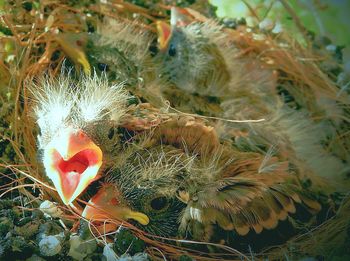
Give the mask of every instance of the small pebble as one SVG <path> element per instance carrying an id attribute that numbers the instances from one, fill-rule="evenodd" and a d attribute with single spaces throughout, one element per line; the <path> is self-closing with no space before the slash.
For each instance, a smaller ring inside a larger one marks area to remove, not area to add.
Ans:
<path id="1" fill-rule="evenodd" d="M 85 257 L 92 253 L 94 253 L 97 247 L 96 240 L 92 239 L 93 240 L 83 240 L 77 235 L 73 235 L 70 237 L 69 244 L 70 242 L 70 247 L 68 255 L 72 257 L 76 260 L 84 260 Z"/>
<path id="2" fill-rule="evenodd" d="M 271 32 L 275 34 L 279 34 L 279 33 L 283 32 L 283 25 L 279 22 L 277 22 Z"/>
<path id="3" fill-rule="evenodd" d="M 48 236 L 44 237 L 40 240 L 39 245 L 40 253 L 44 256 L 53 256 L 59 253 L 60 252 L 62 248 L 60 240 L 55 236 Z"/>
<path id="4" fill-rule="evenodd" d="M 266 36 L 262 34 L 253 34 L 253 39 L 257 41 L 262 41 L 266 39 Z"/>
<path id="5" fill-rule="evenodd" d="M 105 245 L 104 249 L 103 250 L 103 256 L 107 258 L 105 259 L 108 261 L 115 261 L 119 260 L 118 256 L 116 254 L 113 249 L 113 244 L 110 243 L 110 244 Z M 130 260 L 128 259 L 123 259 L 126 260 Z"/>
<path id="6" fill-rule="evenodd" d="M 331 45 L 327 45 L 326 48 L 327 51 L 334 52 L 336 51 L 337 47 L 336 45 L 330 44 Z"/>
<path id="7" fill-rule="evenodd" d="M 41 203 L 40 207 L 39 207 L 42 212 L 48 216 L 53 218 L 57 218 L 61 217 L 63 213 L 61 209 L 59 209 L 57 205 L 56 206 L 53 202 L 46 200 L 45 201 Z"/>
<path id="8" fill-rule="evenodd" d="M 262 30 L 268 31 L 272 30 L 275 26 L 274 22 L 270 19 L 269 18 L 265 18 L 264 20 L 259 23 L 259 29 Z"/>

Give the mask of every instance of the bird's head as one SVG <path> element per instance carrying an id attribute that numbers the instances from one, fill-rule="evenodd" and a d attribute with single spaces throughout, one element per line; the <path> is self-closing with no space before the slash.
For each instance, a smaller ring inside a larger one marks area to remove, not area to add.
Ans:
<path id="1" fill-rule="evenodd" d="M 121 86 L 110 86 L 106 79 L 95 76 L 83 78 L 74 84 L 67 78 L 62 77 L 57 80 L 42 79 L 42 84 L 32 88 L 36 102 L 34 111 L 39 128 L 38 142 L 47 176 L 51 179 L 65 205 L 71 203 L 90 183 L 99 178 L 100 167 L 109 163 L 106 154 L 111 155 L 115 151 L 118 141 L 114 134 L 114 129 L 125 112 L 125 106 L 128 96 Z"/>
<path id="2" fill-rule="evenodd" d="M 182 211 L 187 206 L 177 196 L 177 192 L 183 181 L 183 173 L 186 172 L 186 165 L 190 164 L 190 159 L 184 160 L 177 150 L 170 150 L 166 152 L 159 147 L 150 151 L 142 151 L 134 153 L 122 167 L 112 173 L 109 180 L 90 201 L 88 205 L 83 212 L 83 216 L 88 219 L 95 220 L 112 218 L 119 220 L 130 220 L 137 221 L 136 225 L 145 231 L 154 235 L 169 237 L 177 234 Z"/>
<path id="3" fill-rule="evenodd" d="M 194 21 L 193 19 L 186 9 L 176 7 L 172 7 L 171 10 L 171 14 L 170 25 L 167 23 L 160 20 L 156 23 L 158 38 L 159 49 L 164 52 L 165 52 L 167 48 L 169 48 L 170 41 L 173 36 L 175 30 L 176 32 L 178 27 L 179 28 L 184 27 Z"/>
<path id="4" fill-rule="evenodd" d="M 155 57 L 155 61 L 160 65 L 158 69 L 161 77 L 168 80 L 179 88 L 185 91 L 202 95 L 221 96 L 226 94 L 224 90 L 217 91 L 221 88 L 229 81 L 230 77 L 227 68 L 227 62 L 225 57 L 229 57 L 236 52 L 235 48 L 228 40 L 228 38 L 221 26 L 214 22 L 209 20 L 203 23 L 197 22 L 191 18 L 191 15 L 184 9 L 173 7 L 171 10 L 171 16 L 170 25 L 162 21 L 157 21 L 158 47 L 160 51 Z"/>

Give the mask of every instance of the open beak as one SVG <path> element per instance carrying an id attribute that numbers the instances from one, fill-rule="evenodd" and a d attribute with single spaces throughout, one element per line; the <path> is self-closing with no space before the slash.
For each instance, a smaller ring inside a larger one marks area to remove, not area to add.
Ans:
<path id="1" fill-rule="evenodd" d="M 102 151 L 83 131 L 70 128 L 65 128 L 59 132 L 56 136 L 45 148 L 43 162 L 48 176 L 54 184 L 64 204 L 68 205 L 92 182 L 98 178 L 98 172 L 102 164 Z"/>
<path id="2" fill-rule="evenodd" d="M 171 15 L 170 24 L 167 23 L 159 20 L 156 23 L 156 29 L 157 29 L 159 49 L 164 52 L 168 47 L 170 40 L 172 37 L 174 28 L 181 27 L 183 27 L 189 24 L 194 20 L 190 18 L 191 14 L 185 9 L 184 8 L 172 7 L 171 10 Z"/>
<path id="3" fill-rule="evenodd" d="M 158 34 L 158 39 L 159 49 L 164 52 L 168 47 L 169 42 L 171 38 L 172 33 L 172 29 L 170 25 L 162 21 L 157 21 L 156 24 L 156 26 Z"/>
<path id="4" fill-rule="evenodd" d="M 147 225 L 149 223 L 149 219 L 144 213 L 132 211 L 129 207 L 124 206 L 120 202 L 120 195 L 116 187 L 111 184 L 104 184 L 97 194 L 91 198 L 84 210 L 82 214 L 84 218 L 93 220 L 98 221 L 104 221 L 107 219 L 112 219 L 125 220 L 132 219 L 138 222 L 143 225 Z"/>

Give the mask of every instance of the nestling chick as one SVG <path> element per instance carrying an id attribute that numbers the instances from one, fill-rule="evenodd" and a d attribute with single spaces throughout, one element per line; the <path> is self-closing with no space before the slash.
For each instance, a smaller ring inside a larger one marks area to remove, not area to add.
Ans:
<path id="1" fill-rule="evenodd" d="M 156 146 L 146 150 L 137 150 L 128 157 L 124 165 L 114 171 L 107 177 L 106 182 L 95 196 L 90 200 L 89 204 L 83 212 L 83 216 L 93 220 L 100 219 L 104 220 L 109 217 L 124 220 L 132 219 L 138 221 L 142 226 L 143 230 L 155 235 L 166 236 L 170 235 L 175 236 L 178 229 L 178 221 L 185 204 L 176 197 L 176 192 L 178 188 L 178 182 L 177 178 L 186 178 L 181 174 L 185 172 L 187 167 L 192 163 L 192 159 L 185 156 L 180 150 L 170 146 Z"/>
<path id="2" fill-rule="evenodd" d="M 131 219 L 137 221 L 138 226 L 143 230 L 151 234 L 159 236 L 184 238 L 210 242 L 216 241 L 220 230 L 226 231 L 219 239 L 225 239 L 228 235 L 245 236 L 250 232 L 254 234 L 259 234 L 263 231 L 276 228 L 279 223 L 295 213 L 297 206 L 307 209 L 311 213 L 317 213 L 320 209 L 320 205 L 303 190 L 296 177 L 283 162 L 279 162 L 279 167 L 263 173 L 259 173 L 259 168 L 265 158 L 256 153 L 239 153 L 223 147 L 209 155 L 188 154 L 170 145 L 159 145 L 143 151 L 138 151 L 130 155 L 124 165 L 113 171 L 98 193 L 91 199 L 83 214 L 87 219 L 96 220 L 116 219 L 121 220 Z"/>
<path id="3" fill-rule="evenodd" d="M 125 111 L 125 105 L 129 96 L 120 85 L 109 85 L 105 78 L 91 77 L 85 77 L 75 83 L 62 76 L 58 80 L 42 79 L 43 85 L 31 87 L 36 100 L 35 114 L 40 131 L 38 138 L 38 145 L 43 154 L 42 159 L 47 175 L 55 186 L 63 202 L 69 204 L 92 182 L 100 177 L 101 170 L 110 164 L 108 159 L 115 156 L 118 152 L 118 135 L 113 135 L 114 131 Z"/>
<path id="4" fill-rule="evenodd" d="M 159 36 L 158 39 L 160 51 L 155 58 L 155 62 L 159 64 L 159 74 L 164 78 L 175 84 L 177 87 L 190 93 L 196 93 L 203 95 L 221 97 L 227 94 L 227 86 L 231 76 L 228 70 L 224 55 L 230 56 L 235 52 L 234 48 L 228 53 L 224 54 L 220 46 L 223 42 L 224 34 L 219 30 L 221 29 L 215 22 L 199 23 L 190 23 L 185 15 L 181 13 L 181 9 L 174 7 L 171 10 L 171 17 L 170 26 L 163 22 L 159 21 L 157 27 Z"/>

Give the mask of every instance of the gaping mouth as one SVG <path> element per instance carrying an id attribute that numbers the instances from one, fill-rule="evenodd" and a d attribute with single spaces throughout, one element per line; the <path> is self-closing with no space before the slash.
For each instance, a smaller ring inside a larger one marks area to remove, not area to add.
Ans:
<path id="1" fill-rule="evenodd" d="M 47 174 L 53 182 L 62 200 L 65 204 L 69 204 L 92 182 L 98 178 L 98 171 L 102 163 L 102 150 L 86 135 L 80 131 L 74 131 L 68 129 L 59 134 L 47 147 L 44 152 L 44 164 Z"/>
<path id="2" fill-rule="evenodd" d="M 57 165 L 58 169 L 63 173 L 66 173 L 73 172 L 81 174 L 88 168 L 90 164 L 96 161 L 96 153 L 92 150 L 87 149 L 79 152 L 76 154 L 71 158 L 66 161 L 61 157 Z"/>
<path id="3" fill-rule="evenodd" d="M 158 37 L 158 41 L 159 47 L 161 51 L 165 51 L 168 46 L 171 36 L 171 26 L 166 23 L 161 21 L 157 21 L 156 26 L 157 24 Z"/>

